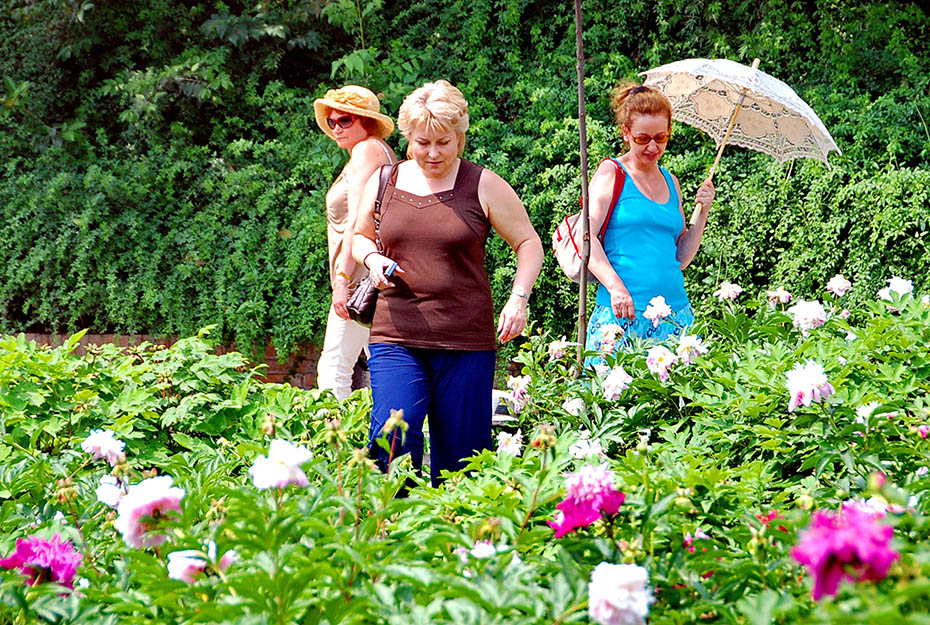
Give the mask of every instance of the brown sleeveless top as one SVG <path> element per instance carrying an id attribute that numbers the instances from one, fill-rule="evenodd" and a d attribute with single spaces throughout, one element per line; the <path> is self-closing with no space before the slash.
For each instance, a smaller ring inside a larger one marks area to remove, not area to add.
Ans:
<path id="1" fill-rule="evenodd" d="M 396 286 L 380 292 L 370 335 L 370 343 L 393 343 L 418 348 L 479 351 L 497 349 L 490 285 L 484 263 L 486 243 L 491 227 L 478 199 L 478 184 L 483 168 L 461 158 L 453 189 L 428 196 L 419 196 L 395 189 L 397 166 L 386 188 L 381 211 L 380 235 L 386 256 L 396 261 L 406 273 L 394 275 L 391 280 Z"/>

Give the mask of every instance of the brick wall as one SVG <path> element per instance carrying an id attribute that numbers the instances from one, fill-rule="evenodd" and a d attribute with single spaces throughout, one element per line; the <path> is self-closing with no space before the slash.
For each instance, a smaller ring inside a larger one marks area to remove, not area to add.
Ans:
<path id="1" fill-rule="evenodd" d="M 296 354 L 283 363 L 279 363 L 274 348 L 269 340 L 265 347 L 264 362 L 267 365 L 262 380 L 277 383 L 289 383 L 301 388 L 313 388 L 316 384 L 316 366 L 319 355 L 319 348 L 312 346 L 304 347 Z M 170 345 L 177 339 L 173 337 L 161 338 L 145 335 L 88 334 L 81 337 L 76 353 L 84 353 L 82 345 L 93 344 L 98 345 L 110 343 L 123 347 L 147 342 L 155 344 Z M 48 334 L 26 333 L 26 340 L 58 347 L 68 339 L 70 335 L 60 334 Z M 235 345 L 217 347 L 217 353 L 224 353 L 235 350 Z"/>

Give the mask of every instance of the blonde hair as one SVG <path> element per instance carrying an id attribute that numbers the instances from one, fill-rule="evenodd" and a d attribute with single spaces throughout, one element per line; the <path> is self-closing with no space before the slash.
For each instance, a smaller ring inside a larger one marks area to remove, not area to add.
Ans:
<path id="1" fill-rule="evenodd" d="M 409 141 L 411 133 L 417 128 L 423 126 L 426 130 L 435 132 L 452 131 L 458 135 L 459 157 L 463 153 L 465 145 L 465 134 L 469 127 L 468 105 L 461 91 L 446 80 L 439 80 L 434 82 L 427 83 L 412 92 L 404 99 L 398 114 L 398 127 L 402 135 Z"/>
<path id="2" fill-rule="evenodd" d="M 655 89 L 634 83 L 621 83 L 611 92 L 611 107 L 614 113 L 617 125 L 629 128 L 632 116 L 637 114 L 646 115 L 664 114 L 668 119 L 669 132 L 671 131 L 672 107 L 665 95 Z"/>

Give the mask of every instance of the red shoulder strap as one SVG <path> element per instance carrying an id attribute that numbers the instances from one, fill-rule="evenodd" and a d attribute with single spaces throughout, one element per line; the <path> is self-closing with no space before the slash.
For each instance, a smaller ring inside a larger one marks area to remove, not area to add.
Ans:
<path id="1" fill-rule="evenodd" d="M 615 206 L 622 192 L 626 176 L 625 171 L 621 165 L 612 158 L 603 160 L 610 160 L 614 165 L 616 170 L 615 174 L 613 194 L 606 216 L 598 234 L 598 239 L 603 241 L 604 236 Z"/>

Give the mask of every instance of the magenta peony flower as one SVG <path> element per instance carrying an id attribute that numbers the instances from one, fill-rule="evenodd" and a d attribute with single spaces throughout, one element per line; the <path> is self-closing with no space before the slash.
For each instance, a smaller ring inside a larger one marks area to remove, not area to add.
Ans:
<path id="1" fill-rule="evenodd" d="M 32 585 L 47 582 L 54 582 L 73 589 L 73 579 L 84 555 L 76 552 L 71 543 L 59 534 L 55 534 L 50 540 L 37 536 L 32 536 L 26 539 L 17 539 L 15 550 L 9 557 L 0 559 L 0 567 L 11 570 L 17 569 L 27 578 L 25 584 Z"/>
<path id="2" fill-rule="evenodd" d="M 927 439 L 930 434 L 930 425 L 925 424 L 918 426 L 918 432 L 919 436 L 923 439 Z"/>
<path id="3" fill-rule="evenodd" d="M 872 515 L 856 507 L 847 506 L 839 513 L 820 511 L 814 513 L 808 528 L 800 533 L 800 541 L 791 553 L 795 560 L 806 567 L 814 579 L 812 595 L 815 600 L 835 595 L 843 578 L 853 581 L 880 580 L 886 576 L 891 565 L 899 556 L 890 546 L 894 528 L 883 524 Z"/>
<path id="4" fill-rule="evenodd" d="M 613 482 L 613 473 L 605 466 L 596 466 L 586 465 L 580 471 L 566 475 L 566 498 L 557 505 L 558 512 L 554 521 L 548 523 L 555 531 L 555 537 L 559 538 L 579 528 L 588 526 L 601 518 L 603 514 L 616 515 L 625 498 L 624 494 L 616 489 Z"/>
<path id="5" fill-rule="evenodd" d="M 158 476 L 146 479 L 130 487 L 128 492 L 119 502 L 117 510 L 119 515 L 113 524 L 121 534 L 129 547 L 137 548 L 160 545 L 167 540 L 167 536 L 158 534 L 154 535 L 145 535 L 158 525 L 158 519 L 163 518 L 171 512 L 180 512 L 180 501 L 185 495 L 185 490 L 173 486 L 173 479 L 169 476 Z"/>

